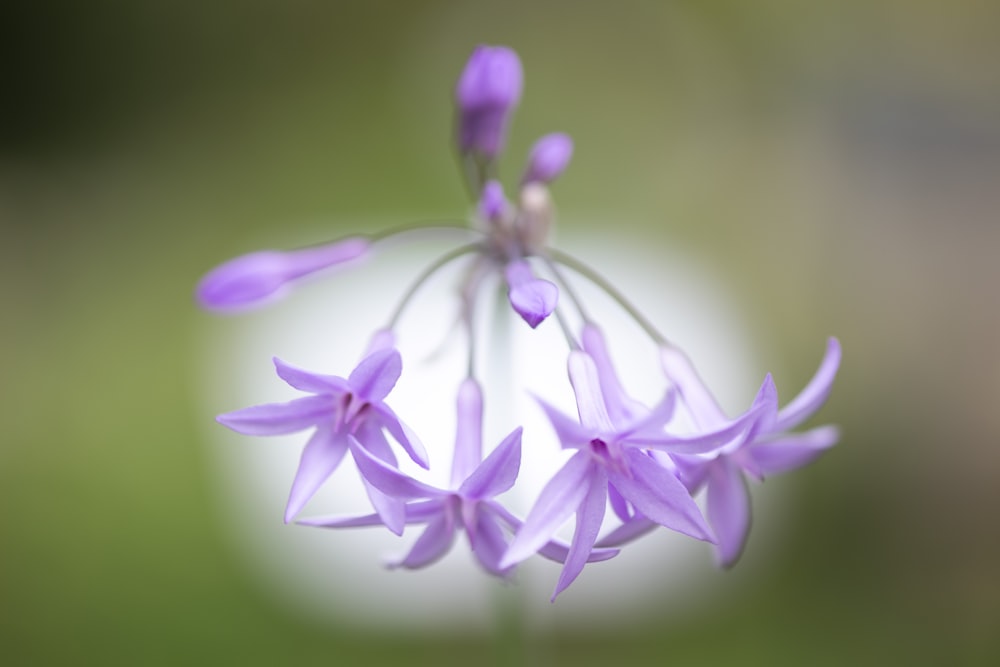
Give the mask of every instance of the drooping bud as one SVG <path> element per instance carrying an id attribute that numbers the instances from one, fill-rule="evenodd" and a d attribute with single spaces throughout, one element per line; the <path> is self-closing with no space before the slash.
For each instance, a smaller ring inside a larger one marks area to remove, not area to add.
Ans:
<path id="1" fill-rule="evenodd" d="M 371 242 L 363 238 L 350 238 L 330 244 L 291 251 L 260 251 L 237 257 L 217 267 L 204 276 L 196 289 L 196 297 L 200 305 L 207 310 L 233 312 L 256 307 L 281 297 L 291 282 L 318 271 L 359 258 L 367 253 Z"/>
<path id="2" fill-rule="evenodd" d="M 532 272 L 529 264 L 523 260 L 516 260 L 507 264 L 505 268 L 505 276 L 509 287 L 508 298 L 513 308 L 531 327 L 535 328 L 554 311 L 557 305 L 559 293 L 557 286 L 547 280 L 536 278 Z"/>
<path id="3" fill-rule="evenodd" d="M 554 133 L 543 136 L 535 143 L 530 153 L 527 166 L 522 179 L 523 184 L 536 182 L 547 183 L 558 177 L 568 165 L 573 153 L 573 141 L 568 135 L 561 133 Z"/>
<path id="4" fill-rule="evenodd" d="M 505 142 L 507 125 L 511 113 L 520 100 L 523 84 L 523 76 L 520 60 L 514 51 L 506 47 L 493 47 L 481 45 L 474 50 L 456 85 L 456 99 L 459 115 L 458 141 L 462 153 L 477 152 L 488 158 L 495 158 L 502 150 Z"/>

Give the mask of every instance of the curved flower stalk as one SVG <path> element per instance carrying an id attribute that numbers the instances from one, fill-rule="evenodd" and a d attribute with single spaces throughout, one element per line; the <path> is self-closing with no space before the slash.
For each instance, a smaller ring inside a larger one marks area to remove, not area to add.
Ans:
<path id="1" fill-rule="evenodd" d="M 427 566 L 443 557 L 453 546 L 457 531 L 464 529 L 471 549 L 481 566 L 491 574 L 506 578 L 515 568 L 501 565 L 500 559 L 507 547 L 506 535 L 518 529 L 522 523 L 495 498 L 513 486 L 519 472 L 522 431 L 520 427 L 511 432 L 485 460 L 481 460 L 482 391 L 474 380 L 468 378 L 459 388 L 457 429 L 451 488 L 441 489 L 421 482 L 372 456 L 355 442 L 355 456 L 360 470 L 371 483 L 388 496 L 408 500 L 405 506 L 406 524 L 425 524 L 426 528 L 406 556 L 390 566 L 415 569 Z M 378 514 L 356 517 L 322 517 L 299 520 L 302 525 L 336 528 L 380 525 L 384 523 Z M 559 542 L 550 541 L 539 546 L 539 553 L 553 560 L 565 561 L 569 550 Z M 618 554 L 614 549 L 597 549 L 591 555 L 590 561 L 605 560 Z"/>
<path id="2" fill-rule="evenodd" d="M 625 295 L 589 265 L 551 245 L 556 210 L 548 187 L 567 170 L 574 153 L 573 139 L 558 131 L 536 140 L 510 199 L 497 175 L 514 112 L 523 92 L 523 74 L 518 54 L 504 46 L 477 46 L 466 64 L 455 87 L 457 145 L 474 219 L 409 226 L 374 235 L 356 235 L 307 249 L 257 252 L 228 261 L 206 274 L 195 291 L 201 306 L 216 313 L 243 310 L 281 298 L 305 277 L 375 256 L 381 242 L 410 234 L 451 233 L 460 243 L 432 260 L 403 289 L 386 322 L 375 329 L 364 359 L 347 378 L 311 373 L 274 360 L 279 377 L 308 395 L 286 403 L 262 405 L 220 415 L 219 422 L 249 436 L 312 431 L 295 474 L 284 518 L 293 521 L 350 451 L 375 512 L 364 516 L 310 518 L 298 523 L 329 528 L 382 525 L 401 535 L 406 525 L 424 525 L 423 531 L 397 566 L 413 570 L 433 563 L 453 547 L 458 532 L 464 531 L 474 555 L 485 571 L 505 578 L 518 563 L 536 553 L 564 563 L 552 600 L 579 576 L 586 563 L 614 557 L 618 548 L 661 526 L 713 544 L 723 566 L 734 564 L 745 543 L 751 519 L 745 481 L 800 467 L 837 441 L 837 429 L 828 425 L 800 433 L 791 432 L 819 408 L 829 393 L 840 361 L 840 345 L 831 338 L 821 370 L 798 398 L 779 410 L 775 386 L 768 375 L 749 410 L 732 420 L 724 414 L 687 359 Z M 484 299 L 496 299 L 494 286 L 505 285 L 507 306 L 533 330 L 554 319 L 566 340 L 568 371 L 577 406 L 577 420 L 540 401 L 561 446 L 575 452 L 546 484 L 523 522 L 505 506 L 501 496 L 517 483 L 521 464 L 521 427 L 516 427 L 484 460 L 482 453 L 483 382 L 475 369 Z M 468 357 L 468 371 L 459 388 L 456 446 L 449 486 L 440 489 L 401 472 L 387 433 L 413 461 L 427 469 L 429 462 L 420 441 L 384 402 L 402 371 L 399 322 L 418 291 L 445 268 L 461 268 L 456 299 Z M 604 292 L 654 343 L 668 381 L 662 400 L 651 408 L 631 397 L 615 372 L 604 336 L 565 273 Z M 575 516 L 574 535 L 569 546 L 553 538 L 557 530 Z M 707 498 L 707 518 L 692 498 L 704 488 Z M 608 505 L 616 526 L 604 533 Z"/>
<path id="3" fill-rule="evenodd" d="M 397 460 L 382 432 L 387 430 L 414 461 L 424 467 L 428 467 L 427 455 L 420 441 L 383 401 L 398 380 L 402 366 L 400 354 L 394 349 L 381 349 L 367 356 L 347 378 L 312 373 L 290 366 L 275 357 L 274 362 L 278 376 L 294 388 L 312 394 L 286 403 L 261 405 L 219 415 L 217 421 L 235 431 L 247 435 L 276 435 L 292 433 L 315 427 L 315 431 L 304 448 L 285 511 L 284 522 L 290 522 L 336 469 L 349 449 L 357 457 L 359 451 L 369 452 L 380 459 L 395 465 Z M 405 521 L 405 512 L 401 502 L 384 494 L 363 476 L 366 489 L 376 511 L 390 529 L 401 535 Z"/>

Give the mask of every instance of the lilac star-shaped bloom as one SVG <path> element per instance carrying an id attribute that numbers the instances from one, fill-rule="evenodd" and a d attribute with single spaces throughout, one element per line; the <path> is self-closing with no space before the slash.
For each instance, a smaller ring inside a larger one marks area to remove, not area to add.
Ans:
<path id="1" fill-rule="evenodd" d="M 293 519 L 340 464 L 349 448 L 357 459 L 361 451 L 391 465 L 396 465 L 396 458 L 382 430 L 388 431 L 414 461 L 426 469 L 427 459 L 423 446 L 410 430 L 383 401 L 400 377 L 402 361 L 399 352 L 392 348 L 382 348 L 373 352 L 363 359 L 348 378 L 310 373 L 274 359 L 278 375 L 293 388 L 313 394 L 284 403 L 261 405 L 219 415 L 217 421 L 235 431 L 249 435 L 278 435 L 292 433 L 315 427 L 315 431 L 304 448 L 286 508 L 284 519 L 286 523 Z M 405 522 L 405 510 L 401 501 L 385 495 L 362 476 L 363 481 L 373 506 L 386 525 L 400 535 Z"/>
<path id="2" fill-rule="evenodd" d="M 714 541 L 709 528 L 687 489 L 669 470 L 651 458 L 647 450 L 692 453 L 710 451 L 746 428 L 756 416 L 751 413 L 716 430 L 680 437 L 665 432 L 663 428 L 673 415 L 675 392 L 668 391 L 661 403 L 637 420 L 632 418 L 625 406 L 612 399 L 609 411 L 607 396 L 614 394 L 602 391 L 599 365 L 585 351 L 570 352 L 568 364 L 569 375 L 575 392 L 580 422 L 568 418 L 544 402 L 540 401 L 564 447 L 578 450 L 546 485 L 501 562 L 502 566 L 514 564 L 534 553 L 572 514 L 576 513 L 576 526 L 570 550 L 553 595 L 553 600 L 578 576 L 597 540 L 610 494 L 613 502 L 627 503 L 658 524 L 701 540 Z"/>
<path id="3" fill-rule="evenodd" d="M 482 392 L 476 381 L 468 379 L 461 386 L 459 392 L 456 443 L 450 489 L 441 489 L 418 481 L 372 456 L 352 441 L 359 469 L 372 484 L 389 496 L 410 500 L 405 506 L 406 524 L 427 524 L 425 529 L 406 556 L 391 566 L 415 569 L 427 566 L 443 557 L 453 546 L 457 532 L 464 528 L 472 551 L 484 569 L 495 576 L 507 577 L 514 566 L 501 566 L 500 559 L 507 547 L 505 535 L 520 527 L 521 522 L 494 498 L 513 487 L 519 471 L 522 429 L 518 428 L 508 435 L 486 459 L 482 461 Z M 377 513 L 358 517 L 320 517 L 301 520 L 300 524 L 333 528 L 372 526 L 384 523 Z M 551 559 L 564 561 L 568 552 L 566 546 L 550 542 L 540 546 L 540 552 Z M 594 550 L 591 560 L 604 560 L 617 554 L 617 549 Z"/>
<path id="4" fill-rule="evenodd" d="M 739 559 L 746 541 L 750 525 L 750 500 L 745 477 L 761 480 L 764 476 L 787 471 L 806 465 L 838 441 L 839 433 L 835 426 L 821 426 L 802 433 L 788 433 L 807 419 L 824 403 L 830 392 L 841 358 L 841 348 L 836 338 L 830 338 L 824 358 L 817 372 L 802 392 L 786 406 L 779 410 L 777 392 L 769 375 L 754 401 L 754 408 L 760 416 L 754 425 L 715 452 L 697 456 L 672 453 L 667 465 L 674 464 L 679 476 L 693 493 L 704 487 L 707 493 L 708 520 L 717 538 L 716 557 L 721 566 L 730 567 Z M 728 420 L 724 412 L 699 377 L 687 357 L 676 348 L 664 347 L 661 356 L 665 372 L 675 384 L 693 421 L 701 428 L 711 428 Z M 654 523 L 642 517 L 638 517 L 598 542 L 603 546 L 619 546 L 655 528 Z"/>

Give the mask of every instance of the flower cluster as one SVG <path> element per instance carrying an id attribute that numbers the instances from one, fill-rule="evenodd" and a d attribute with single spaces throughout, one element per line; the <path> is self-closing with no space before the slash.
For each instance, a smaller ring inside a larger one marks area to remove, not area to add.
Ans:
<path id="1" fill-rule="evenodd" d="M 470 224 L 411 227 L 377 236 L 357 236 L 299 250 L 257 252 L 228 261 L 206 275 L 196 290 L 204 309 L 235 312 L 277 299 L 306 276 L 374 255 L 385 238 L 424 229 L 448 229 L 465 241 L 429 264 L 405 293 L 386 325 L 374 332 L 366 354 L 346 377 L 313 373 L 274 359 L 277 376 L 306 395 L 286 403 L 261 405 L 219 415 L 219 423 L 247 435 L 273 435 L 309 431 L 285 510 L 285 522 L 293 522 L 350 452 L 374 511 L 364 516 L 303 518 L 300 524 L 330 528 L 382 526 L 401 536 L 408 525 L 425 526 L 398 567 L 420 569 L 451 550 L 458 532 L 464 532 L 474 556 L 487 572 L 505 578 L 523 561 L 536 553 L 564 564 L 552 599 L 572 583 L 587 563 L 612 558 L 625 545 L 660 526 L 712 544 L 719 564 L 728 568 L 740 557 L 751 521 L 746 481 L 804 466 L 839 439 L 835 426 L 792 432 L 821 406 L 830 391 L 840 360 L 840 344 L 831 337 L 817 375 L 797 397 L 781 409 L 771 377 L 767 375 L 749 409 L 733 418 L 723 412 L 683 351 L 666 339 L 625 297 L 586 264 L 548 244 L 554 216 L 548 185 L 566 169 L 573 152 L 572 140 L 561 132 L 544 136 L 532 148 L 519 183 L 516 202 L 509 201 L 496 174 L 512 114 L 520 99 L 523 76 L 518 56 L 509 48 L 482 46 L 475 50 L 456 84 L 457 144 L 468 185 L 478 201 Z M 527 515 L 519 518 L 499 498 L 517 483 L 521 463 L 522 427 L 517 427 L 484 457 L 482 438 L 484 390 L 474 362 L 477 304 L 491 297 L 491 283 L 505 284 L 510 308 L 533 329 L 552 317 L 566 338 L 568 373 L 578 412 L 569 416 L 539 399 L 562 448 L 574 452 L 543 488 Z M 432 463 L 419 439 L 387 403 L 404 366 L 396 345 L 399 315 L 427 279 L 454 262 L 465 264 L 456 302 L 468 342 L 468 374 L 458 382 L 455 447 L 449 486 L 441 489 L 400 470 L 398 451 L 426 470 Z M 606 292 L 647 334 L 658 351 L 664 396 L 650 408 L 628 394 L 614 369 L 600 324 L 592 320 L 567 279 L 566 270 Z M 568 545 L 555 535 L 575 514 L 574 533 Z M 704 490 L 706 515 L 694 500 Z M 573 327 L 569 313 L 582 324 Z"/>

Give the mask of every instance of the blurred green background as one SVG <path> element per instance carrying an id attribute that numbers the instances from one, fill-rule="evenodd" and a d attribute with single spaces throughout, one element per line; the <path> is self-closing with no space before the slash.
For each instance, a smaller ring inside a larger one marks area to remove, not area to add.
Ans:
<path id="1" fill-rule="evenodd" d="M 0 376 L 0 661 L 4 664 L 488 664 L 513 652 L 500 638 L 455 635 L 415 636 L 341 628 L 279 605 L 261 588 L 224 535 L 201 405 L 205 338 L 240 323 L 214 319 L 193 307 L 191 289 L 206 269 L 236 254 L 308 234 L 334 238 L 350 228 L 321 226 L 324 220 L 411 220 L 464 214 L 468 206 L 450 150 L 452 84 L 472 47 L 481 42 L 512 45 L 526 64 L 525 100 L 513 128 L 508 171 L 539 133 L 560 128 L 576 139 L 576 161 L 555 188 L 563 225 L 603 220 L 652 243 L 681 244 L 719 272 L 752 316 L 750 326 L 787 396 L 811 375 L 826 335 L 838 334 L 846 351 L 841 376 L 821 419 L 843 425 L 843 442 L 816 465 L 777 481 L 791 501 L 783 543 L 752 563 L 721 575 L 712 599 L 681 615 L 649 610 L 626 630 L 578 635 L 567 629 L 534 638 L 527 650 L 538 664 L 994 664 L 1000 656 L 1000 352 L 1000 224 L 1000 5 L 994 2 L 790 2 L 786 0 L 574 3 L 223 1 L 93 2 L 6 2 L 0 13 L 0 348 L 6 358 Z"/>

